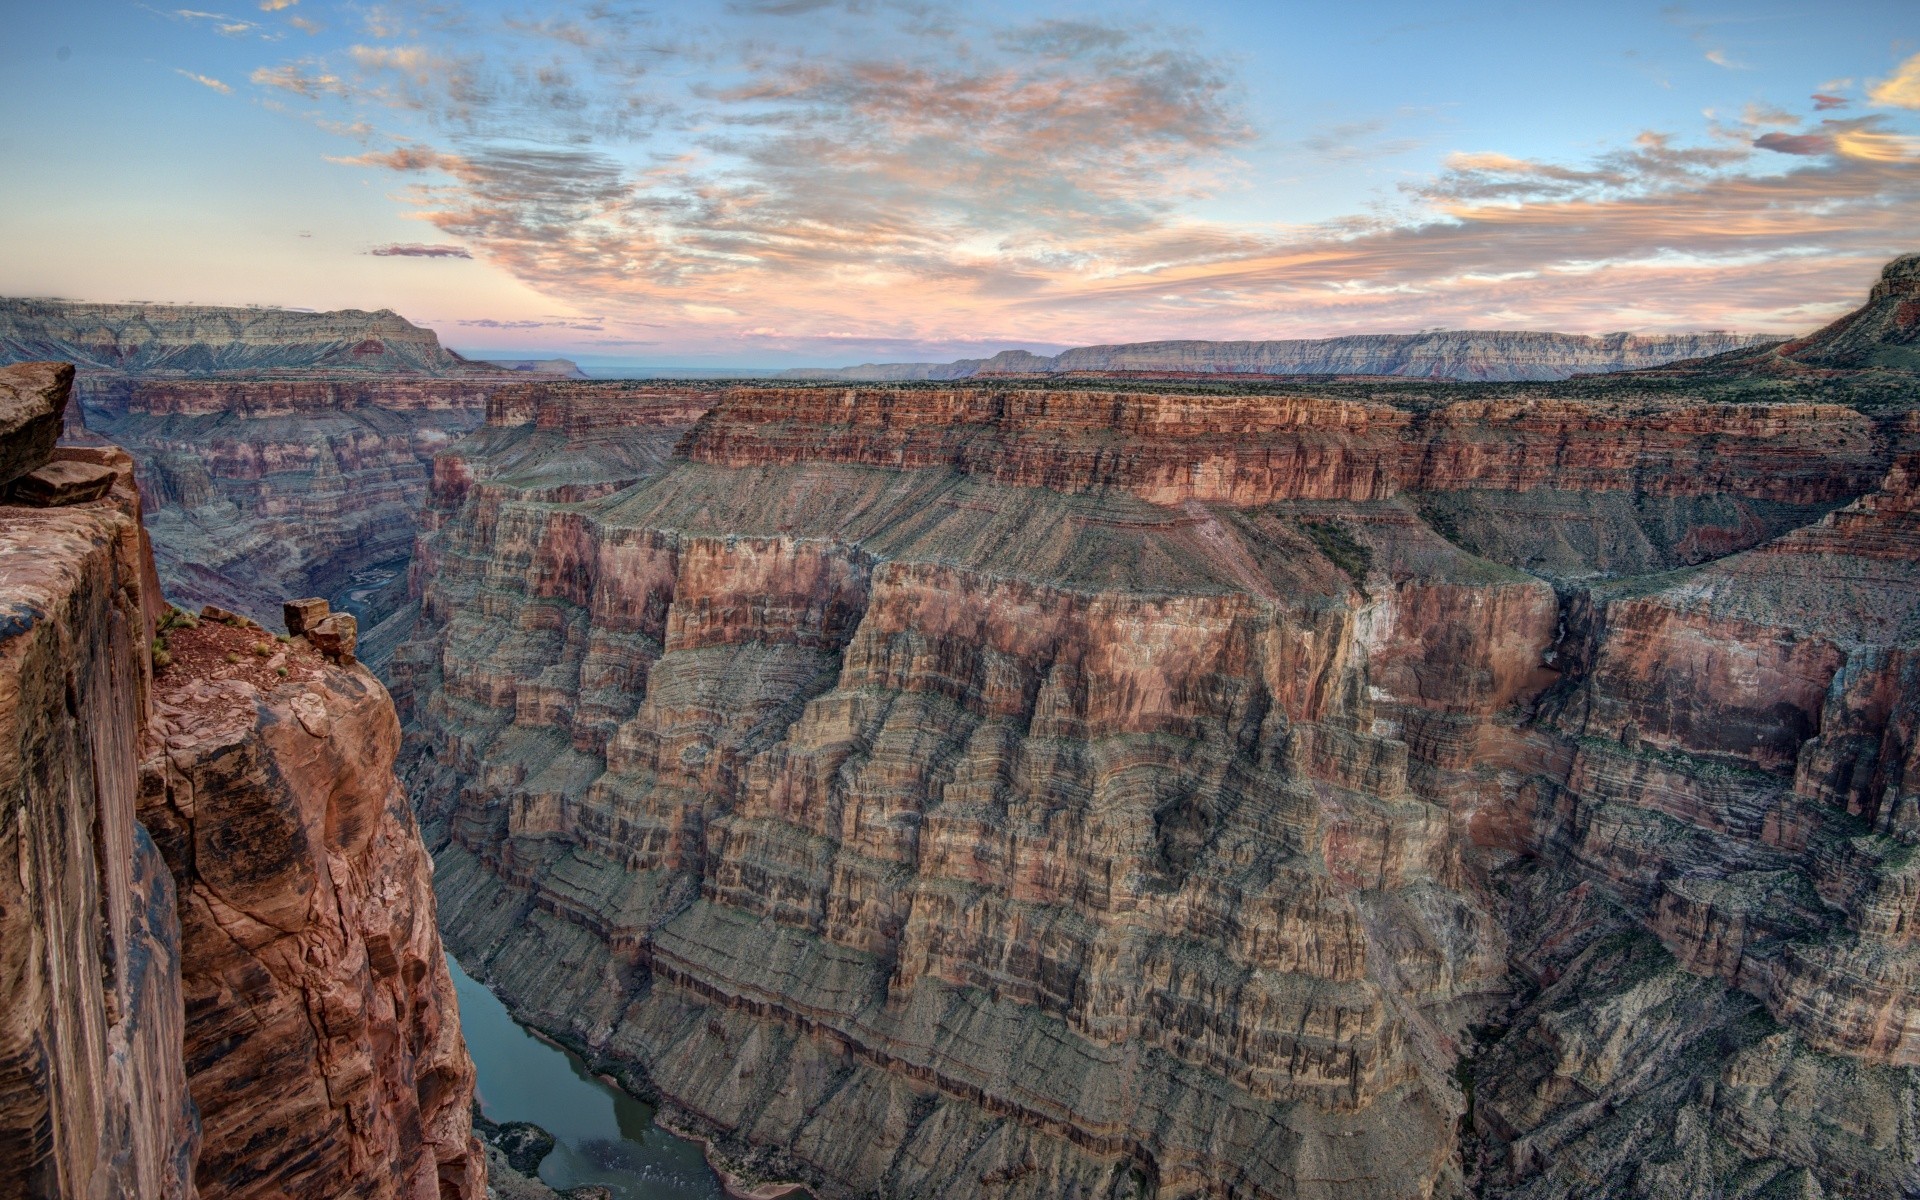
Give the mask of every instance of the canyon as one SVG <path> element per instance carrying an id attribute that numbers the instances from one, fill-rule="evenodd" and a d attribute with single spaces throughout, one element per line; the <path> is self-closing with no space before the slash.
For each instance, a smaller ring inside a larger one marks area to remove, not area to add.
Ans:
<path id="1" fill-rule="evenodd" d="M 0 1196 L 182 1199 L 299 1196 L 479 1200 L 487 1194 L 485 1158 L 471 1128 L 473 1077 L 436 922 L 430 862 L 393 769 L 402 731 L 383 686 L 352 653 L 351 625 L 316 599 L 298 608 L 313 622 L 278 640 L 250 619 L 209 607 L 197 618 L 166 605 L 147 538 L 132 457 L 113 447 L 55 445 L 75 375 L 69 363 L 0 368 L 0 436 L 8 489 L 0 510 L 0 779 L 10 800 L 0 812 Z"/>
<path id="2" fill-rule="evenodd" d="M 1920 1194 L 1920 392 L 1920 256 L 1892 262 L 1861 310 L 1806 338 L 1650 342 L 1475 334 L 1281 351 L 1104 347 L 896 385 L 602 383 L 466 363 L 391 313 L 247 315 L 5 301 L 0 350 L 76 361 L 0 369 L 0 730 L 15 806 L 0 822 L 0 976 L 0 1147 L 0 1196 L 541 1196 L 472 1134 L 473 1077 L 441 944 L 524 1021 L 658 1108 L 741 1191 L 839 1197 L 1751 1198 Z"/>
<path id="3" fill-rule="evenodd" d="M 1550 384 L 1285 383 L 1258 390 L 1006 385 L 694 389 L 553 383 L 489 397 L 484 425 L 438 453 L 410 576 L 418 617 L 387 669 L 410 730 L 402 774 L 431 846 L 447 945 L 522 1018 L 651 1100 L 736 1180 L 849 1197 L 1876 1197 L 1920 1194 L 1920 886 L 1920 412 L 1902 351 L 1920 321 L 1920 258 L 1892 263 L 1865 310 L 1815 336 L 1719 362 Z"/>
<path id="4" fill-rule="evenodd" d="M 1625 333 L 1585 335 L 1524 331 L 1476 331 L 1464 330 L 1257 341 L 1161 341 L 1071 348 L 1051 357 L 1017 350 L 945 363 L 872 363 L 842 368 L 799 368 L 781 372 L 780 378 L 818 382 L 944 381 L 1002 376 L 1210 376 L 1376 375 L 1473 381 L 1550 381 L 1578 374 L 1628 371 L 1748 349 L 1782 340 L 1764 335 L 1715 332 L 1645 335 Z"/>

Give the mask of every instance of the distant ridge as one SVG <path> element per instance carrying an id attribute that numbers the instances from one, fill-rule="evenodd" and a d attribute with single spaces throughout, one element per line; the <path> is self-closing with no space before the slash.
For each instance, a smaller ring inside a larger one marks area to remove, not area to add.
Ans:
<path id="1" fill-rule="evenodd" d="M 1374 375 L 1482 381 L 1552 381 L 1575 375 L 1645 369 L 1676 361 L 1717 355 L 1779 341 L 1780 336 L 1713 331 L 1696 333 L 1584 335 L 1525 331 L 1451 331 L 1430 333 L 1352 335 L 1332 338 L 1259 341 L 1163 341 L 1072 348 L 1050 358 L 1019 350 L 1005 351 L 988 358 L 939 363 L 866 364 L 836 369 L 794 369 L 780 373 L 783 379 L 860 382 L 958 379 L 1005 375 L 1130 374 Z"/>
<path id="2" fill-rule="evenodd" d="M 0 362 L 69 360 L 82 369 L 134 375 L 195 375 L 224 372 L 301 371 L 429 375 L 492 374 L 496 368 L 470 361 L 443 347 L 432 330 L 417 326 L 390 310 L 307 312 L 280 309 L 132 303 L 100 303 L 0 297 Z"/>

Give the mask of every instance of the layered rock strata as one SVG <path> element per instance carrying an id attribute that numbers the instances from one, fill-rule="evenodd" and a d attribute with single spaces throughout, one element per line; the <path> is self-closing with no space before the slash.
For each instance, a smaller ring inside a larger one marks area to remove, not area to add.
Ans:
<path id="1" fill-rule="evenodd" d="M 25 298 L 0 298 L 0 361 L 59 360 L 75 363 L 87 371 L 109 371 L 131 375 L 159 373 L 201 374 L 237 370 L 322 370 L 419 374 L 477 373 L 491 370 L 444 349 L 432 331 L 415 325 L 389 310 L 308 312 L 268 308 L 130 303 L 113 304 Z"/>
<path id="2" fill-rule="evenodd" d="M 509 408 L 435 461 L 435 506 L 414 561 L 423 630 L 393 664 L 420 731 L 410 782 L 438 851 L 446 935 L 521 1015 L 663 1101 L 665 1118 L 711 1139 L 730 1170 L 808 1180 L 820 1195 L 1378 1197 L 1461 1195 L 1894 1195 L 1918 1187 L 1911 892 L 1915 629 L 1912 416 L 1796 397 L 1758 406 L 1573 391 L 1405 407 L 1343 394 L 1165 396 L 1093 392 L 743 390 L 697 420 L 668 402 L 596 417 L 555 392 Z M 1850 1108 L 1822 1108 L 1818 1089 L 1866 1080 Z"/>
<path id="3" fill-rule="evenodd" d="M 34 508 L 0 503 L 0 793 L 0 1066 L 0 1197 L 132 1196 L 182 1200 L 192 1197 L 196 1125 L 180 1051 L 185 1021 L 174 882 L 136 815 L 141 733 L 149 703 L 148 641 L 160 602 L 141 530 L 130 461 L 118 455 L 120 485 L 109 498 L 70 507 Z M 72 369 L 39 364 L 0 370 L 0 392 L 49 397 L 56 424 Z M 40 467 L 52 450 L 53 437 L 9 421 L 0 434 L 7 455 Z"/>
<path id="4" fill-rule="evenodd" d="M 170 594 L 195 608 L 207 603 L 272 621 L 284 596 L 316 594 L 344 599 L 359 573 L 381 565 L 403 574 L 425 494 L 432 456 L 479 420 L 488 394 L 501 383 L 482 380 L 389 379 L 173 380 L 139 382 L 108 405 L 87 405 L 88 429 L 129 449 L 136 456 L 162 578 Z M 391 602 L 364 609 L 369 626 L 391 614 Z"/>
<path id="5" fill-rule="evenodd" d="M 56 448 L 53 462 L 110 471 L 113 487 L 98 499 L 59 494 L 48 508 L 0 504 L 0 778 L 10 799 L 0 814 L 0 1193 L 3 1197 L 341 1196 L 479 1198 L 485 1193 L 484 1156 L 469 1132 L 472 1080 L 433 915 L 429 865 L 392 771 L 399 726 L 384 692 L 364 669 L 329 664 L 303 642 L 283 646 L 254 625 L 187 621 L 164 609 L 142 525 L 132 459 L 114 449 Z M 62 406 L 71 369 L 45 364 L 0 370 L 0 388 L 52 388 Z"/>

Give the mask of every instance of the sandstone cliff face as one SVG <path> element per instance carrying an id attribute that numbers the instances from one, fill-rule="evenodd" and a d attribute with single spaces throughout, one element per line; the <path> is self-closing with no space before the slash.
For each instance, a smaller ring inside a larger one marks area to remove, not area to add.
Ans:
<path id="1" fill-rule="evenodd" d="M 1555 380 L 1578 374 L 1642 369 L 1670 362 L 1723 354 L 1777 338 L 1720 332 L 1650 335 L 1620 333 L 1596 336 L 1520 331 L 1454 331 L 1403 335 L 1359 335 L 1321 339 L 1222 342 L 1168 341 L 1072 348 L 1052 357 L 1010 350 L 986 359 L 957 360 L 951 363 L 868 364 L 839 369 L 801 369 L 782 372 L 783 377 L 818 381 L 951 380 L 999 375 L 1098 374 L 1181 375 L 1371 375 L 1483 381 Z"/>
<path id="2" fill-rule="evenodd" d="M 178 882 L 186 1024 L 185 1060 L 205 1139 L 197 1165 L 201 1196 L 481 1197 L 485 1172 L 471 1134 L 472 1073 L 435 924 L 430 865 L 392 770 L 400 730 L 385 692 L 364 666 L 336 667 L 297 643 L 254 668 L 259 632 L 208 623 L 169 635 L 173 665 L 158 677 L 154 731 L 159 751 L 143 766 L 140 813 Z M 272 683 L 254 682 L 269 668 L 289 672 Z"/>
<path id="3" fill-rule="evenodd" d="M 423 631 L 394 661 L 420 733 L 409 782 L 439 851 L 445 931 L 519 1012 L 645 1090 L 749 1173 L 808 1179 L 822 1196 L 1432 1196 L 1897 1194 L 1919 1188 L 1911 860 L 1916 637 L 1911 448 L 1903 419 L 1810 402 L 1734 405 L 1554 394 L 1409 408 L 1356 398 L 790 389 L 736 391 L 698 420 L 663 396 L 654 422 L 617 430 L 534 393 L 440 456 L 415 568 Z M 1816 1097 L 1846 1081 L 1858 1098 L 1829 1108 Z"/>
<path id="4" fill-rule="evenodd" d="M 148 707 L 147 644 L 158 599 L 141 531 L 130 461 L 118 455 L 119 482 L 110 498 L 53 510 L 0 504 L 0 784 L 8 801 L 0 811 L 0 1151 L 0 1197 L 137 1196 L 181 1200 L 192 1197 L 196 1127 L 180 1053 L 184 1022 L 174 884 L 151 841 L 135 820 L 140 732 Z M 0 387 L 65 392 L 71 369 L 41 364 L 0 370 Z"/>
<path id="5" fill-rule="evenodd" d="M 469 1198 L 484 1194 L 484 1160 L 469 1131 L 472 1077 L 434 924 L 429 865 L 391 771 L 398 727 L 384 693 L 364 668 L 331 666 L 297 644 L 274 659 L 251 652 L 264 632 L 208 622 L 188 630 L 166 615 L 148 550 L 131 457 L 115 449 L 58 448 L 52 465 L 111 476 L 108 493 L 30 491 L 33 504 L 0 503 L 0 779 L 10 800 L 0 812 L 0 1196 L 29 1198 L 343 1195 Z M 40 364 L 0 370 L 0 390 L 48 392 L 64 407 L 71 367 Z"/>

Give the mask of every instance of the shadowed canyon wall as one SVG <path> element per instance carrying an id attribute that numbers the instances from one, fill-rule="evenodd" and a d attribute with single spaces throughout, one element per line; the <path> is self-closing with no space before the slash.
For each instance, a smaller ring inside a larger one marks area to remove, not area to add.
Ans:
<path id="1" fill-rule="evenodd" d="M 114 448 L 53 448 L 49 438 L 0 505 L 0 775 L 9 797 L 0 822 L 0 1196 L 25 1198 L 342 1196 L 479 1199 L 485 1192 L 484 1161 L 470 1131 L 472 1074 L 435 925 L 429 864 L 392 769 L 400 729 L 386 694 L 366 668 L 238 622 L 183 620 L 164 606 L 142 523 L 131 458 Z M 37 364 L 0 370 L 0 442 L 14 451 L 24 409 L 63 411 L 72 367 Z"/>
<path id="2" fill-rule="evenodd" d="M 434 333 L 387 311 L 314 313 L 185 305 L 99 304 L 0 298 L 0 361 L 65 358 L 79 365 L 69 431 L 77 441 L 109 441 L 134 455 L 160 574 L 169 595 L 194 608 L 210 603 L 272 622 L 284 596 L 322 595 L 349 602 L 370 627 L 398 609 L 405 588 L 380 583 L 403 575 L 433 454 L 477 423 L 488 393 L 525 376 L 464 359 L 442 347 Z M 386 643 L 372 639 L 375 662 Z"/>
<path id="3" fill-rule="evenodd" d="M 1267 1197 L 1903 1195 L 1920 1191 L 1920 958 L 1912 846 L 1920 839 L 1920 424 L 1910 403 L 1862 407 L 1772 385 L 1736 404 L 1636 382 L 1405 405 L 1337 389 L 1276 396 L 942 390 L 736 390 L 717 404 L 669 391 L 610 402 L 565 385 L 529 390 L 439 457 L 413 575 L 422 621 L 390 668 L 417 730 L 407 781 L 434 844 L 447 941 L 521 1015 L 649 1095 L 741 1176 L 807 1180 L 820 1196 Z"/>

